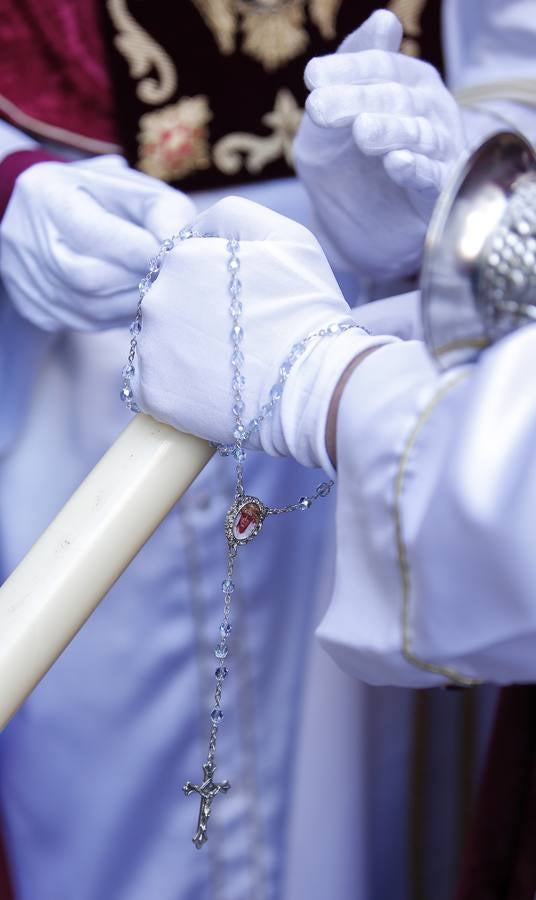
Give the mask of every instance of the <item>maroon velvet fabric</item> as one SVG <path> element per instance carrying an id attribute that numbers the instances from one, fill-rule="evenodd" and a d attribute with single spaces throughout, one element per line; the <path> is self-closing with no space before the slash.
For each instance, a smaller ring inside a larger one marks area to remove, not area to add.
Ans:
<path id="1" fill-rule="evenodd" d="M 14 900 L 14 895 L 11 884 L 6 856 L 4 850 L 1 833 L 0 834 L 0 900 Z"/>
<path id="2" fill-rule="evenodd" d="M 33 150 L 29 149 L 17 151 L 7 156 L 0 164 L 0 220 L 3 216 L 6 210 L 17 176 L 32 165 L 42 162 L 51 161 L 65 161 L 60 157 L 39 149 Z"/>
<path id="3" fill-rule="evenodd" d="M 536 686 L 518 685 L 502 690 L 483 780 L 478 800 L 474 824 L 464 858 L 456 900 L 534 900 L 536 889 Z"/>
<path id="4" fill-rule="evenodd" d="M 0 110 L 4 116 L 24 128 L 25 122 L 17 117 L 17 110 L 38 121 L 35 127 L 28 125 L 28 130 L 47 135 L 40 129 L 39 124 L 51 125 L 89 138 L 116 143 L 117 136 L 114 104 L 100 28 L 100 8 L 98 0 L 3 0 L 0 21 Z M 2 97 L 16 108 L 15 113 L 6 103 L 2 104 Z"/>

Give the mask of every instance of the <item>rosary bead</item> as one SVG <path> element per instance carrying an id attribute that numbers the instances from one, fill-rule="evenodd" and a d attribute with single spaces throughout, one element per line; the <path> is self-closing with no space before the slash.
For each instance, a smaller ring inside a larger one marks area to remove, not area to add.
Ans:
<path id="1" fill-rule="evenodd" d="M 228 267 L 229 271 L 234 273 L 238 271 L 240 267 L 240 262 L 238 258 L 234 256 L 229 260 Z"/>
<path id="2" fill-rule="evenodd" d="M 136 402 L 133 400 L 127 402 L 127 407 L 130 411 L 134 413 L 138 413 L 141 411 L 139 407 Z"/>
<path id="3" fill-rule="evenodd" d="M 231 363 L 234 368 L 238 368 L 242 366 L 244 362 L 244 358 L 243 353 L 239 350 L 235 350 L 232 355 L 231 359 Z"/>
<path id="4" fill-rule="evenodd" d="M 138 286 L 139 292 L 142 297 L 149 290 L 151 283 L 151 279 L 146 275 L 140 282 Z"/>
<path id="5" fill-rule="evenodd" d="M 232 387 L 234 391 L 239 391 L 245 384 L 245 378 L 239 373 L 235 373 L 232 380 Z"/>
<path id="6" fill-rule="evenodd" d="M 271 400 L 275 402 L 281 398 L 282 392 L 282 385 L 278 382 L 271 387 L 270 394 Z"/>
<path id="7" fill-rule="evenodd" d="M 232 411 L 235 416 L 240 416 L 244 412 L 245 406 L 245 405 L 243 401 L 239 399 L 233 404 Z"/>
<path id="8" fill-rule="evenodd" d="M 230 623 L 229 622 L 225 622 L 220 625 L 220 634 L 223 641 L 231 632 L 232 628 L 232 627 Z"/>
<path id="9" fill-rule="evenodd" d="M 253 418 L 250 423 L 250 430 L 255 431 L 259 429 L 260 425 L 259 419 L 255 418 Z"/>
<path id="10" fill-rule="evenodd" d="M 240 343 L 243 339 L 244 334 L 242 328 L 238 325 L 234 325 L 231 331 L 231 336 L 232 340 L 235 344 Z"/>
<path id="11" fill-rule="evenodd" d="M 170 239 L 167 239 L 162 242 L 161 246 L 161 250 L 165 252 L 167 252 L 171 251 L 174 247 L 174 241 Z"/>
<path id="12" fill-rule="evenodd" d="M 222 583 L 222 591 L 227 594 L 231 594 L 234 592 L 235 586 L 231 579 L 225 579 Z"/>
<path id="13" fill-rule="evenodd" d="M 140 321 L 136 319 L 131 325 L 130 328 L 130 333 L 133 335 L 138 335 L 141 331 L 141 325 Z"/>
<path id="14" fill-rule="evenodd" d="M 302 510 L 308 510 L 312 505 L 312 501 L 310 498 L 306 497 L 301 497 L 299 501 L 299 504 Z"/>
<path id="15" fill-rule="evenodd" d="M 268 403 L 269 404 L 265 404 L 261 407 L 260 411 L 262 418 L 265 418 L 271 415 L 273 411 L 273 407 L 272 404 Z"/>
<path id="16" fill-rule="evenodd" d="M 231 282 L 229 289 L 230 295 L 235 299 L 240 295 L 242 286 L 240 281 L 238 278 L 234 277 Z"/>
<path id="17" fill-rule="evenodd" d="M 236 461 L 238 462 L 242 462 L 245 460 L 246 456 L 246 452 L 243 448 L 239 447 L 235 447 L 233 451 L 233 455 Z"/>
<path id="18" fill-rule="evenodd" d="M 227 667 L 223 666 L 216 668 L 215 674 L 216 678 L 220 681 L 224 680 L 227 676 L 228 675 L 228 671 Z"/>
<path id="19" fill-rule="evenodd" d="M 237 424 L 233 432 L 233 436 L 237 441 L 243 439 L 245 435 L 245 427 L 241 424 Z"/>
<path id="20" fill-rule="evenodd" d="M 182 240 L 186 240 L 192 238 L 194 234 L 191 228 L 183 228 L 179 233 L 179 238 Z"/>
<path id="21" fill-rule="evenodd" d="M 216 707 L 212 710 L 211 715 L 211 719 L 214 724 L 218 724 L 222 719 L 223 717 L 223 713 L 219 707 Z"/>
<path id="22" fill-rule="evenodd" d="M 243 308 L 241 301 L 237 300 L 233 300 L 230 306 L 230 312 L 233 318 L 238 318 L 242 314 Z"/>
<path id="23" fill-rule="evenodd" d="M 333 323 L 329 325 L 327 330 L 330 335 L 334 335 L 339 333 L 340 331 L 340 325 L 336 323 Z"/>
<path id="24" fill-rule="evenodd" d="M 133 392 L 131 388 L 127 386 L 123 387 L 120 393 L 120 399 L 124 402 L 129 401 L 133 399 Z"/>
<path id="25" fill-rule="evenodd" d="M 123 367 L 122 374 L 123 378 L 128 379 L 132 377 L 135 373 L 134 365 L 128 364 Z"/>
<path id="26" fill-rule="evenodd" d="M 316 494 L 320 497 L 324 497 L 328 495 L 331 491 L 332 483 L 322 482 L 316 489 Z"/>
<path id="27" fill-rule="evenodd" d="M 219 659 L 224 659 L 227 657 L 229 650 L 228 645 L 222 640 L 216 647 L 214 651 L 215 656 Z"/>
<path id="28" fill-rule="evenodd" d="M 232 253 L 236 252 L 239 248 L 239 244 L 238 240 L 234 239 L 230 239 L 227 243 L 227 250 Z"/>

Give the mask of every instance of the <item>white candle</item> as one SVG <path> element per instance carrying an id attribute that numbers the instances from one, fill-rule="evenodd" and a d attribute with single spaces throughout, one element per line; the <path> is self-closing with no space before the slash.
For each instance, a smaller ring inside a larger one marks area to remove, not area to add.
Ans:
<path id="1" fill-rule="evenodd" d="M 92 471 L 0 589 L 0 729 L 4 727 L 16 710 L 61 653 L 152 533 L 211 457 L 214 452 L 204 440 L 183 434 L 142 414 L 136 416 Z"/>

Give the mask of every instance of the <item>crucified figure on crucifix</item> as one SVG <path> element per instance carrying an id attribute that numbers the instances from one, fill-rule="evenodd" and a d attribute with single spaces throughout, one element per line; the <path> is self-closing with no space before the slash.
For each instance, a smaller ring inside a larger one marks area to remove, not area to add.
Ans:
<path id="1" fill-rule="evenodd" d="M 207 761 L 203 766 L 204 779 L 201 785 L 197 785 L 189 781 L 183 786 L 183 792 L 187 797 L 194 792 L 200 794 L 200 806 L 196 833 L 193 837 L 192 840 L 196 848 L 200 849 L 207 840 L 207 827 L 208 821 L 211 811 L 212 802 L 215 796 L 221 792 L 225 793 L 229 790 L 231 786 L 228 779 L 221 783 L 214 783 L 213 778 L 215 770 L 215 766 L 213 762 Z"/>

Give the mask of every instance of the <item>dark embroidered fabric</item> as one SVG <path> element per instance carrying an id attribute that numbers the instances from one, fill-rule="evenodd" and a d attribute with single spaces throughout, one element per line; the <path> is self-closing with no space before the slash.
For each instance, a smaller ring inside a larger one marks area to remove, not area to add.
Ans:
<path id="1" fill-rule="evenodd" d="M 264 142 L 256 143 L 255 138 L 268 138 L 289 148 L 307 93 L 303 84 L 303 71 L 307 60 L 314 56 L 332 52 L 344 37 L 362 23 L 373 10 L 387 5 L 370 0 L 342 0 L 336 19 L 336 36 L 330 40 L 323 39 L 319 30 L 308 18 L 305 25 L 309 41 L 304 53 L 271 71 L 267 71 L 260 62 L 243 52 L 244 38 L 237 32 L 235 52 L 226 55 L 220 51 L 216 37 L 192 0 L 172 5 L 163 0 L 130 0 L 129 9 L 136 22 L 163 48 L 176 65 L 178 82 L 176 92 L 160 107 L 141 102 L 124 53 L 118 50 L 118 32 L 108 11 L 105 17 L 105 32 L 116 94 L 120 134 L 128 159 L 132 164 L 188 190 L 202 189 L 292 174 L 292 170 L 282 151 L 255 171 L 252 165 L 247 168 L 248 149 L 236 150 L 237 171 L 224 171 L 215 161 L 223 139 L 244 148 L 254 143 L 253 155 L 264 156 Z M 174 142 L 166 130 L 175 128 L 172 118 L 159 124 L 157 119 L 163 108 L 175 107 L 174 113 L 180 120 L 181 112 L 176 105 L 184 98 L 206 97 L 205 113 L 211 118 L 200 127 L 205 133 L 205 160 L 201 147 L 197 147 L 199 167 L 195 168 L 197 151 L 192 151 L 192 141 L 185 140 L 185 157 L 190 151 L 193 168 L 177 178 L 163 173 L 159 168 L 144 167 L 143 115 L 156 113 L 148 140 L 149 156 L 158 140 Z M 423 12 L 420 23 L 421 33 L 418 39 L 423 57 L 442 69 L 440 42 L 440 2 L 429 2 Z"/>
<path id="2" fill-rule="evenodd" d="M 456 900 L 534 900 L 536 893 L 536 686 L 520 685 L 506 688 L 502 690 L 483 779 L 477 804 L 473 827 L 464 857 Z"/>

